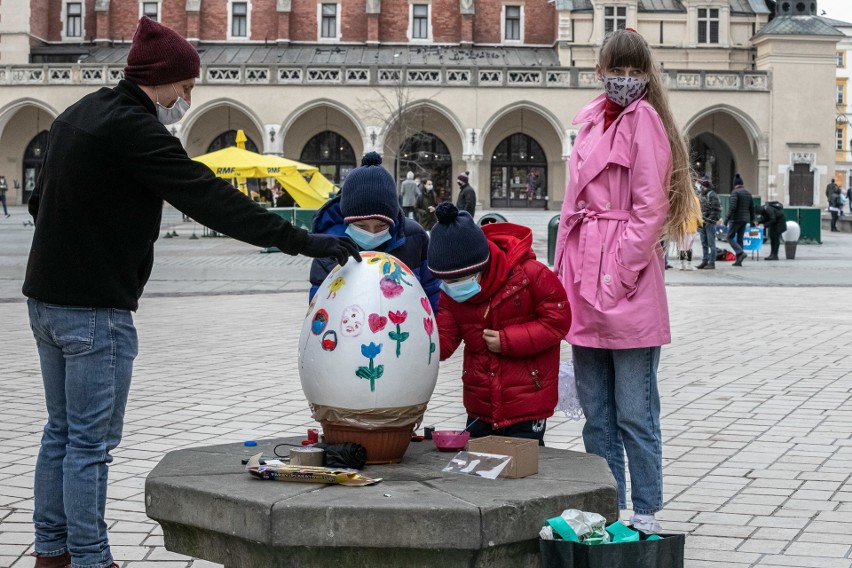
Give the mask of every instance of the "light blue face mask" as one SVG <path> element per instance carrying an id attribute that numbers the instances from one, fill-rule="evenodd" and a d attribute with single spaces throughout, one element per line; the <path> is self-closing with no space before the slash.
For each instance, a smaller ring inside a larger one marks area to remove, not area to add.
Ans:
<path id="1" fill-rule="evenodd" d="M 344 232 L 363 250 L 373 250 L 380 246 L 387 241 L 391 239 L 389 228 L 377 233 L 372 233 L 349 223 Z"/>
<path id="2" fill-rule="evenodd" d="M 454 300 L 457 302 L 463 302 L 469 299 L 481 291 L 481 287 L 474 274 L 474 277 L 452 283 L 442 282 L 439 287 Z"/>

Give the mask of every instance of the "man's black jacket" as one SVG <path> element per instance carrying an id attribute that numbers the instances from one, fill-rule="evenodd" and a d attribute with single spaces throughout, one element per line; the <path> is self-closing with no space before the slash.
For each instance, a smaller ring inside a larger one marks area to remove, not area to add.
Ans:
<path id="1" fill-rule="evenodd" d="M 155 107 L 148 96 L 134 84 L 123 80 L 114 88 L 104 88 L 89 94 L 63 112 L 51 126 L 45 160 L 28 208 L 35 220 L 35 231 L 23 288 L 24 295 L 49 303 L 70 306 L 105 307 L 135 310 L 151 271 L 154 245 L 159 233 L 163 199 L 207 227 L 257 246 L 274 246 L 291 255 L 303 250 L 308 233 L 268 211 L 214 175 L 208 167 L 189 158 L 178 140 L 157 120 Z"/>

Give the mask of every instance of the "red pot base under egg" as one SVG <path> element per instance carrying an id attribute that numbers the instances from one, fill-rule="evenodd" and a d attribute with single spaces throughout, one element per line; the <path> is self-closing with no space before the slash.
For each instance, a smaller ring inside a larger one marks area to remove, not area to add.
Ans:
<path id="1" fill-rule="evenodd" d="M 328 444 L 335 444 L 347 442 L 353 442 L 362 445 L 366 450 L 367 458 L 366 463 L 370 465 L 396 463 L 401 462 L 409 445 L 414 424 L 402 427 L 382 428 L 369 430 L 327 421 L 321 421 L 323 430 L 324 442 Z"/>

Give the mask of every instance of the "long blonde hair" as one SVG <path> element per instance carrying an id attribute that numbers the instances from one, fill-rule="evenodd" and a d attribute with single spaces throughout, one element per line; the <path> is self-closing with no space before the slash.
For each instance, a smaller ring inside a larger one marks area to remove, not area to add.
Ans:
<path id="1" fill-rule="evenodd" d="M 701 219 L 700 203 L 693 186 L 695 177 L 690 166 L 689 151 L 687 143 L 672 115 L 669 104 L 667 91 L 663 85 L 661 73 L 648 44 L 640 34 L 631 30 L 618 30 L 606 35 L 600 50 L 599 65 L 603 71 L 617 67 L 632 67 L 643 70 L 649 79 L 645 99 L 657 112 L 660 117 L 668 137 L 671 148 L 672 160 L 672 173 L 668 192 L 669 210 L 663 232 L 663 238 L 676 241 L 685 235 L 687 226 L 693 221 Z"/>

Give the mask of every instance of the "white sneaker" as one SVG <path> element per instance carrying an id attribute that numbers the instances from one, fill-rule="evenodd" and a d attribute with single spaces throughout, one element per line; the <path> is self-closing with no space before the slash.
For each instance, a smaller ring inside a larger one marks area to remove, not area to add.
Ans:
<path id="1" fill-rule="evenodd" d="M 689 271 L 693 271 L 696 270 L 696 267 L 690 263 L 688 262 L 687 262 L 685 270 Z"/>
<path id="2" fill-rule="evenodd" d="M 657 534 L 662 532 L 662 527 L 656 519 L 654 514 L 646 515 L 634 514 L 630 521 L 633 528 L 648 534 Z"/>

